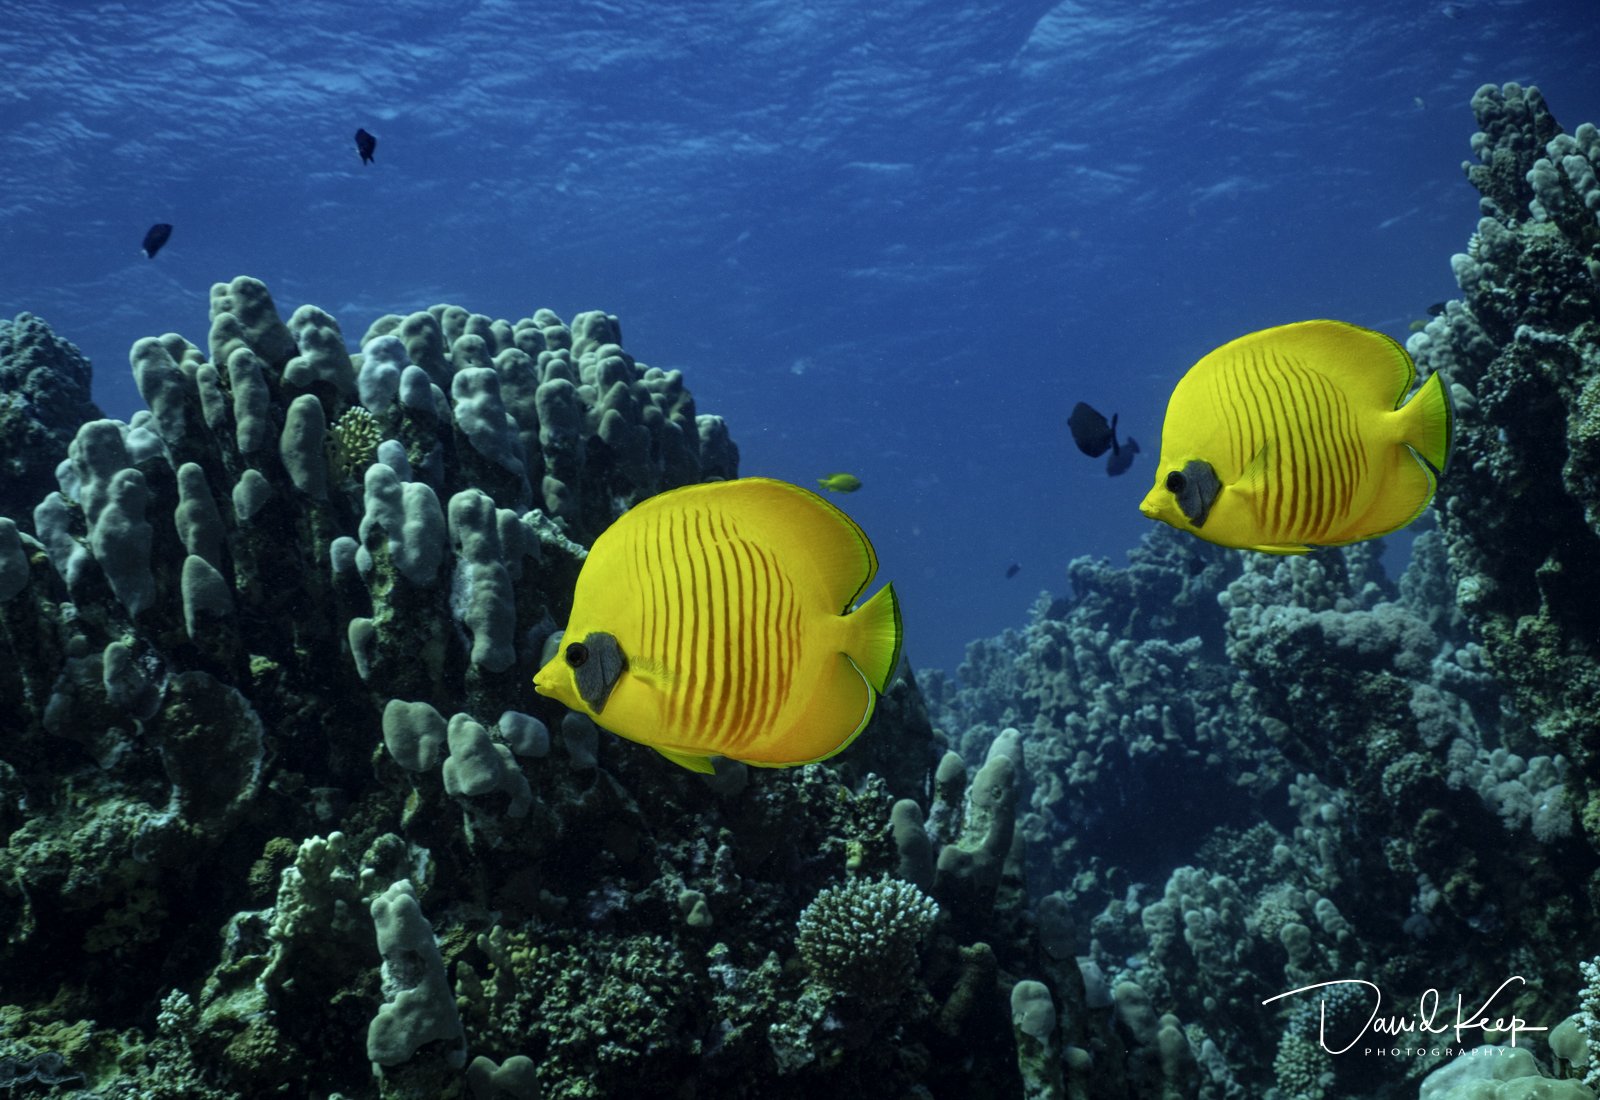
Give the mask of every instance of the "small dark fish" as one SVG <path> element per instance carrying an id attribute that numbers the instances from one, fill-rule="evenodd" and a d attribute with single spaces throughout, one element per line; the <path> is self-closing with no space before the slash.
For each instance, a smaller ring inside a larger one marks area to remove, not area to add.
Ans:
<path id="1" fill-rule="evenodd" d="M 373 162 L 377 139 L 363 128 L 359 128 L 355 135 L 355 140 L 363 165 Z"/>
<path id="2" fill-rule="evenodd" d="M 157 223 L 149 228 L 143 239 L 142 250 L 146 257 L 152 259 L 170 238 L 174 226 L 166 223 Z"/>
<path id="3" fill-rule="evenodd" d="M 1117 476 L 1127 471 L 1139 449 L 1137 443 L 1130 437 L 1120 446 L 1116 439 L 1117 413 L 1108 422 L 1102 414 L 1084 402 L 1078 402 L 1069 417 L 1068 423 L 1075 443 L 1082 452 L 1090 457 L 1099 457 L 1110 450 L 1111 454 L 1107 461 L 1108 476 Z"/>
<path id="4" fill-rule="evenodd" d="M 1110 423 L 1096 410 L 1084 402 L 1077 402 L 1068 418 L 1068 425 L 1075 443 L 1082 452 L 1090 457 L 1098 457 L 1115 446 L 1115 415 Z"/>
<path id="5" fill-rule="evenodd" d="M 1431 317 L 1438 317 L 1446 310 L 1447 302 L 1436 302 L 1428 306 L 1426 312 Z"/>
<path id="6" fill-rule="evenodd" d="M 1125 472 L 1131 467 L 1134 457 L 1140 450 L 1138 444 L 1132 437 L 1128 437 L 1119 449 L 1114 446 L 1113 454 L 1107 459 L 1107 475 L 1112 476 L 1117 476 Z"/>
<path id="7" fill-rule="evenodd" d="M 1008 566 L 1005 572 L 1006 579 L 1010 579 L 1014 577 L 1019 573 L 1021 568 L 1019 564 L 1014 562 Z"/>

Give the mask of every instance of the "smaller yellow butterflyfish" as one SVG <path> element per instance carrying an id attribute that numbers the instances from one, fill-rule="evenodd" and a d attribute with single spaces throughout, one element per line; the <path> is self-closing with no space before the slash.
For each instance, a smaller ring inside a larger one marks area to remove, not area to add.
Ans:
<path id="1" fill-rule="evenodd" d="M 776 479 L 748 478 L 683 487 L 649 498 L 627 511 L 596 539 L 580 572 L 561 649 L 534 677 L 535 688 L 625 738 L 647 745 L 683 767 L 711 774 L 711 757 L 722 756 L 759 766 L 784 767 L 824 760 L 845 748 L 864 728 L 897 667 L 902 639 L 900 608 L 891 584 L 857 607 L 853 606 L 877 573 L 877 555 L 863 531 L 845 514 L 810 491 Z"/>
<path id="2" fill-rule="evenodd" d="M 1210 352 L 1189 369 L 1172 392 L 1165 418 L 1155 483 L 1139 507 L 1145 515 L 1224 546 L 1287 554 L 1374 538 L 1405 527 L 1426 508 L 1447 465 L 1452 443 L 1453 414 L 1445 380 L 1434 373 L 1408 401 L 1417 370 L 1403 347 L 1381 333 L 1339 321 L 1313 320 L 1271 328 L 1240 337 Z"/>
<path id="3" fill-rule="evenodd" d="M 856 475 L 845 472 L 837 472 L 818 479 L 819 486 L 827 490 L 835 492 L 852 493 L 860 489 L 863 483 Z"/>

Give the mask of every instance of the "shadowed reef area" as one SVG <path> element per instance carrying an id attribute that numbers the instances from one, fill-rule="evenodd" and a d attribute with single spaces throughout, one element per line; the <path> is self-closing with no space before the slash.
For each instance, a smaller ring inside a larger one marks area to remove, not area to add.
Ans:
<path id="1" fill-rule="evenodd" d="M 1600 132 L 1561 132 L 1535 88 L 1480 88 L 1469 173 L 1483 217 L 1452 265 L 1462 293 L 1409 342 L 1421 372 L 1446 375 L 1457 407 L 1456 454 L 1407 569 L 1391 582 L 1374 543 L 1287 559 L 1226 551 L 1155 525 L 1124 565 L 1074 560 L 1068 598 L 1041 597 L 1026 625 L 972 645 L 957 675 L 905 672 L 850 751 L 810 768 L 689 773 L 532 693 L 531 675 L 566 615 L 585 547 L 631 504 L 673 486 L 738 475 L 738 450 L 721 418 L 699 413 L 683 377 L 636 361 L 612 315 L 494 320 L 451 305 L 373 321 L 352 356 L 336 319 L 309 305 L 281 319 L 265 286 L 245 276 L 213 288 L 206 348 L 171 334 L 139 341 L 129 355 L 146 410 L 127 423 L 97 418 L 82 356 L 34 316 L 0 330 L 0 951 L 0 1084 L 16 1095 L 132 1097 L 741 1097 L 1342 1098 L 1591 1097 L 1600 1069 L 1600 904 Z M 1314 995 L 1263 1001 L 1312 983 L 1361 978 L 1382 992 L 1384 1013 L 1414 1017 L 1426 990 L 1481 1003 L 1513 976 L 1486 1013 L 1543 1028 L 1492 1054 L 1451 1060 L 1444 1051 L 1512 1040 L 1509 1030 L 1357 1040 L 1374 993 L 1348 984 Z"/>

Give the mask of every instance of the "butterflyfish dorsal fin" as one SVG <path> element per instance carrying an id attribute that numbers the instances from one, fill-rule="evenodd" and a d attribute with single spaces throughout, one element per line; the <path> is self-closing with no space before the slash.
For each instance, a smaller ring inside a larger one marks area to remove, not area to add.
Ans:
<path id="1" fill-rule="evenodd" d="M 1395 409 L 1410 391 L 1415 381 L 1415 365 L 1402 346 L 1385 334 L 1344 322 L 1332 320 L 1308 320 L 1248 334 L 1220 347 L 1210 355 L 1225 357 L 1240 363 L 1275 362 L 1289 369 L 1303 369 L 1329 378 L 1356 404 Z"/>

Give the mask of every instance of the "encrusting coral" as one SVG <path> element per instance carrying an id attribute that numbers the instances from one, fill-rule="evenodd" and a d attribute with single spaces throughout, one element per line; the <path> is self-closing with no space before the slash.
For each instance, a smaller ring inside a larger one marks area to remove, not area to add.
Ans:
<path id="1" fill-rule="evenodd" d="M 1445 370 L 1456 394 L 1458 455 L 1441 495 L 1441 523 L 1459 603 L 1478 629 L 1489 666 L 1509 685 L 1516 705 L 1542 740 L 1571 746 L 1567 757 L 1588 759 L 1600 751 L 1600 727 L 1593 721 L 1593 700 L 1600 695 L 1600 633 L 1592 609 L 1600 605 L 1600 471 L 1600 197 L 1600 133 L 1592 123 L 1563 134 L 1536 88 L 1482 86 L 1472 100 L 1480 131 L 1473 146 L 1482 163 L 1465 167 L 1482 194 L 1480 219 L 1466 251 L 1451 259 L 1463 295 L 1407 344 L 1420 368 Z"/>

